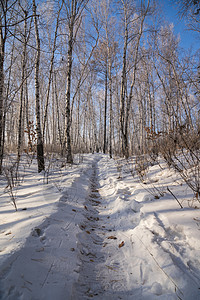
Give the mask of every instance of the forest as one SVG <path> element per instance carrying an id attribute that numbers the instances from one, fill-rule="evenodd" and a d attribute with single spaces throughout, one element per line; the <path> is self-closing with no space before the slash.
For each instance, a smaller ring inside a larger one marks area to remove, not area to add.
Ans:
<path id="1" fill-rule="evenodd" d="M 199 212 L 200 204 L 200 54 L 198 46 L 200 30 L 200 2 L 196 0 L 157 1 L 151 0 L 0 0 L 0 300 L 46 300 L 121 299 L 128 300 L 139 299 L 200 300 L 200 242 L 199 238 L 200 222 Z M 177 34 L 177 29 L 166 13 L 166 4 L 176 10 L 176 17 L 196 41 L 193 47 L 184 46 L 181 34 Z"/>
<path id="2" fill-rule="evenodd" d="M 37 1 L 20 0 L 13 1 L 3 0 L 0 6 L 1 19 L 0 64 L 0 173 L 4 172 L 4 158 L 11 153 L 17 153 L 13 168 L 17 171 L 22 155 L 37 156 L 39 173 L 45 169 L 45 157 L 59 153 L 68 163 L 73 163 L 73 154 L 78 153 L 98 152 L 109 153 L 110 157 L 117 156 L 129 157 L 136 154 L 139 170 L 145 168 L 146 161 L 153 160 L 161 154 L 167 162 L 183 174 L 189 167 L 181 163 L 176 155 L 177 151 L 182 152 L 188 165 L 198 166 L 199 158 L 199 52 L 182 49 L 179 45 L 180 37 L 175 35 L 173 27 L 164 17 L 160 1 L 105 0 L 101 1 L 86 0 L 58 1 Z M 199 32 L 199 12 L 198 1 L 179 1 L 180 7 L 179 16 L 186 19 L 190 30 Z M 199 194 L 199 186 L 195 186 L 194 191 Z M 195 175 L 200 171 L 195 169 Z"/>
<path id="3" fill-rule="evenodd" d="M 178 173 L 192 191 L 198 202 L 200 195 L 200 158 L 199 145 L 200 124 L 199 85 L 200 81 L 199 64 L 199 48 L 185 50 L 179 46 L 181 37 L 174 33 L 173 23 L 168 23 L 164 16 L 159 1 L 114 1 L 109 0 L 97 1 L 80 0 L 64 1 L 15 1 L 1 1 L 0 68 L 0 174 L 6 179 L 10 192 L 20 181 L 19 168 L 22 158 L 26 157 L 29 165 L 36 158 L 39 173 L 43 171 L 48 173 L 52 160 L 59 157 L 63 164 L 72 164 L 74 155 L 88 153 L 101 152 L 115 158 L 123 156 L 126 160 L 135 156 L 135 170 L 142 180 L 149 166 L 157 162 L 159 157 L 163 158 L 169 167 Z M 199 1 L 177 1 L 177 17 L 185 19 L 188 29 L 199 34 Z"/>

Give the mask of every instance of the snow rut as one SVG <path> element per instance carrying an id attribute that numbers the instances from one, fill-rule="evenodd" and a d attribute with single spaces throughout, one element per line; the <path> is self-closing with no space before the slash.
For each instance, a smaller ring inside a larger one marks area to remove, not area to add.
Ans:
<path id="1" fill-rule="evenodd" d="M 90 192 L 85 202 L 84 209 L 84 220 L 79 226 L 82 231 L 77 235 L 78 240 L 79 258 L 80 263 L 79 270 L 79 277 L 78 282 L 74 286 L 72 299 L 86 299 L 102 295 L 103 290 L 97 274 L 97 265 L 104 261 L 104 256 L 101 251 L 103 244 L 103 239 L 101 235 L 102 231 L 100 228 L 100 220 L 99 216 L 98 207 L 101 203 L 101 197 L 98 191 L 97 164 L 94 162 L 92 166 L 92 175 L 90 179 Z"/>
<path id="2" fill-rule="evenodd" d="M 101 187 L 99 182 L 98 165 L 98 159 L 92 163 L 92 173 L 90 180 L 89 194 L 84 203 L 84 219 L 79 225 L 81 232 L 77 234 L 78 243 L 77 246 L 79 253 L 79 267 L 78 271 L 79 275 L 78 281 L 74 284 L 71 299 L 75 300 L 88 299 L 92 298 L 96 299 L 113 299 L 113 295 L 117 299 L 123 299 L 124 295 L 123 294 L 126 289 L 126 283 L 127 276 L 124 274 L 128 272 L 124 268 L 126 258 L 122 250 L 118 250 L 120 241 L 116 236 L 116 232 L 110 219 L 110 215 L 105 211 L 108 200 L 101 197 L 100 192 Z M 113 257 L 114 252 L 118 252 L 117 256 Z"/>

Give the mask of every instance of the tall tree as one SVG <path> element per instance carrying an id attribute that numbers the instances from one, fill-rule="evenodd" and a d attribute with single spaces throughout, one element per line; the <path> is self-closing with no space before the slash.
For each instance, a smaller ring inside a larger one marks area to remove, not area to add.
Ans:
<path id="1" fill-rule="evenodd" d="M 22 140 L 23 118 L 23 111 L 24 97 L 24 93 L 26 70 L 27 51 L 27 44 L 28 40 L 27 35 L 27 19 L 28 13 L 26 9 L 23 9 L 24 17 L 24 23 L 23 42 L 22 63 L 21 85 L 20 100 L 19 122 L 18 129 L 18 136 L 17 155 L 17 162 L 19 166 L 19 163 L 21 155 Z"/>
<path id="2" fill-rule="evenodd" d="M 40 60 L 40 50 L 41 52 L 40 45 L 40 40 L 38 26 L 38 21 L 36 11 L 36 7 L 35 0 L 33 0 L 32 5 L 33 5 L 34 25 L 35 29 L 36 49 L 35 70 L 35 94 L 36 114 L 36 122 L 37 142 L 37 152 L 38 172 L 42 172 L 45 168 L 44 157 L 43 140 L 41 128 L 40 105 L 40 89 L 39 80 Z"/>
<path id="3" fill-rule="evenodd" d="M 8 30 L 7 17 L 8 5 L 8 1 L 1 1 L 0 4 L 0 174 L 2 170 L 2 168 L 4 145 L 3 141 L 4 127 L 3 117 L 4 111 L 4 70 L 5 50 L 5 45 L 7 37 Z"/>
<path id="4" fill-rule="evenodd" d="M 65 136 L 64 145 L 66 152 L 66 160 L 68 163 L 72 163 L 73 161 L 71 145 L 71 124 L 72 120 L 71 111 L 71 88 L 72 70 L 73 54 L 74 44 L 76 40 L 76 36 L 81 23 L 81 16 L 84 9 L 88 1 L 89 0 L 76 0 L 66 1 L 64 0 L 64 5 L 66 9 L 67 16 L 68 34 L 68 41 L 67 64 L 67 75 L 66 94 L 66 98 L 65 121 Z"/>
<path id="5" fill-rule="evenodd" d="M 135 84 L 139 53 L 139 49 L 141 38 L 143 34 L 144 24 L 145 19 L 149 11 L 149 7 L 150 3 L 149 0 L 148 1 L 146 6 L 145 1 L 141 1 L 141 5 L 139 15 L 135 14 L 135 27 L 133 32 L 131 34 L 131 28 L 133 25 L 133 14 L 134 10 L 129 0 L 124 1 L 122 0 L 124 15 L 124 40 L 123 59 L 122 57 L 123 63 L 121 85 L 120 104 L 121 102 L 120 123 L 121 127 L 122 145 L 122 153 L 127 159 L 129 155 L 128 132 L 129 116 L 131 104 L 133 96 L 133 89 Z M 131 83 L 129 89 L 129 94 L 127 88 L 127 56 L 127 51 L 128 43 L 134 41 L 133 65 L 132 70 L 132 74 Z"/>
<path id="6" fill-rule="evenodd" d="M 56 46 L 57 42 L 58 32 L 60 18 L 60 14 L 62 9 L 63 4 L 62 2 L 60 7 L 59 7 L 56 19 L 55 31 L 54 36 L 52 48 L 51 50 L 52 50 L 51 58 L 50 63 L 49 77 L 48 80 L 47 93 L 45 106 L 44 113 L 43 130 L 43 138 L 45 135 L 45 129 L 47 121 L 48 111 L 49 101 L 50 95 L 50 91 L 52 79 L 53 73 L 53 69 L 55 57 Z"/>
<path id="7" fill-rule="evenodd" d="M 106 150 L 107 138 L 106 128 L 107 129 L 107 102 L 109 102 L 109 136 L 108 141 L 109 139 L 109 153 L 112 158 L 112 132 L 113 134 L 112 125 L 112 121 L 113 117 L 112 110 L 112 80 L 113 64 L 116 58 L 116 48 L 117 44 L 115 34 L 115 27 L 116 29 L 115 19 L 112 13 L 112 0 L 105 0 L 101 2 L 101 15 L 103 32 L 102 33 L 102 41 L 103 39 L 101 50 L 102 53 L 99 58 L 100 58 L 102 66 L 102 70 L 105 74 L 105 100 L 104 109 L 105 107 L 104 116 L 104 154 Z M 108 95 L 109 97 L 109 101 L 108 100 Z"/>

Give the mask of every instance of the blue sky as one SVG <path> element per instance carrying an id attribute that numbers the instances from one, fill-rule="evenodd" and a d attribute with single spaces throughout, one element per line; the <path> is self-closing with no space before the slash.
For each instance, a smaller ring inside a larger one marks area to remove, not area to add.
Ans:
<path id="1" fill-rule="evenodd" d="M 163 8 L 164 13 L 166 18 L 169 22 L 174 24 L 174 30 L 176 34 L 180 34 L 181 39 L 180 43 L 181 47 L 182 47 L 186 49 L 190 49 L 192 47 L 193 50 L 195 50 L 199 49 L 199 43 L 200 41 L 198 37 L 198 34 L 191 31 L 188 31 L 184 20 L 180 20 L 179 16 L 177 14 L 178 12 L 177 7 L 173 2 L 172 0 L 165 0 L 161 1 Z"/>

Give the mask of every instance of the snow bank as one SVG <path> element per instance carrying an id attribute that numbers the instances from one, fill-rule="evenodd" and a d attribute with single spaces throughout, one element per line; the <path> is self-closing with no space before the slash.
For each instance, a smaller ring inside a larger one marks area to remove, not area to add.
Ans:
<path id="1" fill-rule="evenodd" d="M 124 160 L 109 159 L 105 154 L 85 155 L 82 164 L 55 171 L 49 177 L 50 184 L 43 185 L 43 175 L 30 174 L 18 189 L 16 198 L 19 211 L 16 213 L 9 202 L 9 196 L 1 191 L 0 199 L 1 203 L 0 213 L 1 217 L 0 242 L 0 299 L 27 299 L 74 299 L 88 299 L 92 297 L 96 299 L 186 299 L 200 299 L 200 242 L 199 238 L 200 222 L 199 214 L 198 203 L 193 203 L 193 196 L 187 187 L 176 174 L 167 170 L 166 166 L 162 163 L 162 169 L 157 165 L 151 166 L 143 184 L 141 184 L 137 176 L 133 177 L 128 165 Z M 182 210 L 172 194 L 167 191 L 168 187 L 183 205 Z"/>

